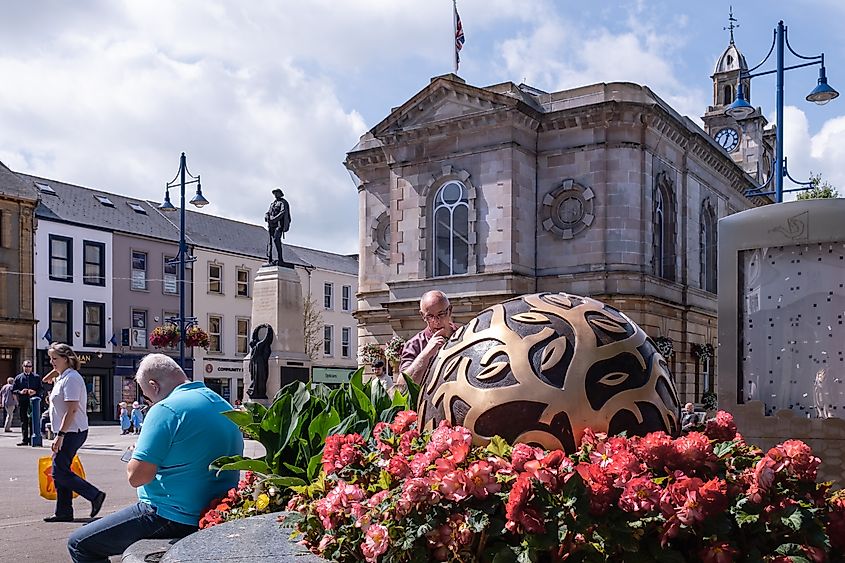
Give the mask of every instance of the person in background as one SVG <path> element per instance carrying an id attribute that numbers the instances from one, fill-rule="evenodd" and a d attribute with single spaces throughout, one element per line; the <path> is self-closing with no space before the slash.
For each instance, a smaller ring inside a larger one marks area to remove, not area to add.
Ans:
<path id="1" fill-rule="evenodd" d="M 385 370 L 385 362 L 382 360 L 378 360 L 372 364 L 373 372 L 372 377 L 379 380 L 382 385 L 386 390 L 390 390 L 393 386 L 393 382 L 387 374 Z"/>
<path id="2" fill-rule="evenodd" d="M 121 429 L 121 435 L 124 435 L 128 434 L 131 426 L 130 414 L 126 402 L 121 401 L 119 404 L 119 417 Z"/>
<path id="3" fill-rule="evenodd" d="M 140 434 L 144 418 L 143 412 L 140 404 L 137 401 L 133 402 L 131 414 L 130 419 L 135 434 Z"/>
<path id="4" fill-rule="evenodd" d="M 696 424 L 697 420 L 693 403 L 689 402 L 685 404 L 685 405 L 682 411 L 681 425 L 684 432 L 689 431 Z"/>
<path id="5" fill-rule="evenodd" d="M 87 394 L 84 380 L 77 370 L 81 364 L 75 352 L 66 344 L 52 343 L 47 351 L 52 365 L 59 375 L 55 379 L 49 402 L 50 422 L 55 435 L 52 447 L 53 455 L 52 475 L 55 483 L 57 499 L 54 514 L 45 518 L 44 522 L 73 522 L 73 496 L 74 492 L 91 502 L 90 518 L 94 518 L 100 511 L 106 496 L 104 492 L 71 471 L 71 463 L 77 452 L 86 441 L 88 434 L 88 421 L 86 409 Z"/>
<path id="6" fill-rule="evenodd" d="M 13 394 L 18 398 L 19 414 L 21 421 L 22 441 L 16 445 L 21 446 L 29 445 L 31 436 L 33 430 L 32 425 L 31 404 L 30 399 L 33 397 L 41 397 L 43 394 L 43 388 L 41 378 L 33 370 L 33 366 L 32 361 L 27 360 L 22 363 L 23 372 L 17 375 L 13 384 Z"/>
<path id="7" fill-rule="evenodd" d="M 12 377 L 7 378 L 7 383 L 0 388 L 0 406 L 2 406 L 5 420 L 5 432 L 10 433 L 12 432 L 12 424 L 14 413 L 14 411 L 18 404 L 18 400 L 13 391 L 14 378 Z"/>
<path id="8" fill-rule="evenodd" d="M 458 328 L 452 321 L 452 307 L 446 295 L 440 291 L 433 290 L 425 293 L 420 300 L 420 314 L 426 324 L 426 328 L 406 342 L 401 353 L 400 373 L 409 375 L 417 384 L 421 384 L 439 351 Z M 405 382 L 395 381 L 398 386 Z"/>
<path id="9" fill-rule="evenodd" d="M 242 455 L 244 443 L 239 427 L 219 413 L 231 410 L 230 404 L 199 381 L 190 381 L 175 361 L 164 354 L 149 354 L 141 361 L 135 378 L 144 396 L 154 403 L 147 412 L 141 433 L 127 466 L 128 483 L 138 489 L 139 502 L 77 529 L 68 540 L 68 550 L 74 563 L 109 563 L 109 556 L 121 554 L 132 544 L 141 539 L 181 538 L 197 530 L 201 514 L 213 499 L 223 496 L 238 483 L 239 471 L 209 471 L 210 463 L 221 456 Z"/>

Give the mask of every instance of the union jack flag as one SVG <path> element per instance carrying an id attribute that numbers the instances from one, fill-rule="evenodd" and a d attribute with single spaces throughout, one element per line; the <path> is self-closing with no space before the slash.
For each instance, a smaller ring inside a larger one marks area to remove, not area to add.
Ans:
<path id="1" fill-rule="evenodd" d="M 460 61 L 459 53 L 462 48 L 465 41 L 465 36 L 463 31 L 460 17 L 457 11 L 456 4 L 454 9 L 455 17 L 455 67 L 457 72 L 458 65 Z"/>

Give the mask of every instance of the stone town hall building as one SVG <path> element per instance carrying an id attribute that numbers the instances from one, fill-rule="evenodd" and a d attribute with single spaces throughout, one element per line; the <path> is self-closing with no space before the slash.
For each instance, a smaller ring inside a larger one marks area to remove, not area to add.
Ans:
<path id="1" fill-rule="evenodd" d="M 394 333 L 407 338 L 423 327 L 417 310 L 420 294 L 436 287 L 451 297 L 457 322 L 466 322 L 485 307 L 517 295 L 542 291 L 564 291 L 598 298 L 624 311 L 653 337 L 671 338 L 674 353 L 670 361 L 683 400 L 701 401 L 703 393 L 714 388 L 715 361 L 692 354 L 693 344 L 716 344 L 716 225 L 719 218 L 767 202 L 747 199 L 742 191 L 765 175 L 759 163 L 771 161 L 771 148 L 763 138 L 765 120 L 759 112 L 739 124 L 722 113 L 732 100 L 739 69 L 746 62 L 732 41 L 715 67 L 713 104 L 703 118 L 708 132 L 675 111 L 647 87 L 629 83 L 603 83 L 552 93 L 508 82 L 487 87 L 474 87 L 455 75 L 440 76 L 374 126 L 347 155 L 346 166 L 359 178 L 360 240 L 358 316 L 360 342 L 386 342 Z"/>

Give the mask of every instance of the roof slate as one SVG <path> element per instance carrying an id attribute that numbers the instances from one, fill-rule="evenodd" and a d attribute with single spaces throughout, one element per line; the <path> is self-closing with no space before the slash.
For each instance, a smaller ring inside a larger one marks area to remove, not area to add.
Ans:
<path id="1" fill-rule="evenodd" d="M 15 176 L 38 195 L 35 182 L 48 184 L 57 195 L 41 194 L 41 201 L 36 209 L 36 216 L 43 219 L 77 224 L 88 227 L 178 242 L 179 238 L 179 212 L 167 213 L 160 211 L 158 202 L 125 197 L 118 194 L 25 174 Z M 265 258 L 269 234 L 265 227 L 202 213 L 186 209 L 185 230 L 187 243 L 199 247 L 259 258 Z M 358 271 L 357 255 L 345 255 L 284 244 L 284 261 L 301 266 L 357 275 Z M 106 196 L 115 206 L 111 207 L 99 203 L 94 196 Z M 130 201 L 144 209 L 146 214 L 137 213 L 129 205 Z"/>
<path id="2" fill-rule="evenodd" d="M 13 198 L 34 201 L 38 200 L 39 194 L 31 182 L 27 181 L 0 162 L 0 195 L 5 195 Z"/>

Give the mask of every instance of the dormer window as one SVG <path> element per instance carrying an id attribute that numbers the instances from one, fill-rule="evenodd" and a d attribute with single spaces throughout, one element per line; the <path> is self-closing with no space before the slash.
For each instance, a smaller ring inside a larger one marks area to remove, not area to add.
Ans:
<path id="1" fill-rule="evenodd" d="M 113 203 L 108 197 L 104 196 L 95 195 L 94 197 L 96 198 L 99 203 L 105 206 L 113 208 L 115 207 Z"/>
<path id="2" fill-rule="evenodd" d="M 728 55 L 727 58 L 727 65 L 730 67 L 733 63 L 733 59 L 731 55 Z"/>
<path id="3" fill-rule="evenodd" d="M 147 215 L 146 211 L 140 204 L 132 202 L 127 202 L 128 206 L 135 212 L 139 214 L 142 214 Z"/>
<path id="4" fill-rule="evenodd" d="M 36 182 L 35 184 L 41 193 L 45 193 L 51 195 L 57 195 L 57 194 L 49 184 Z"/>

